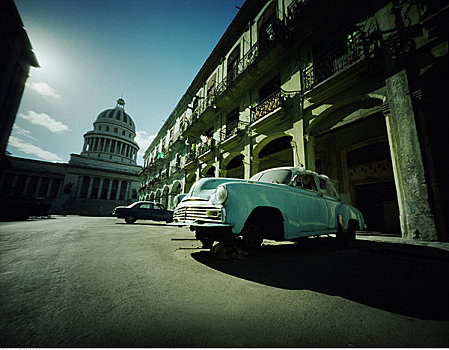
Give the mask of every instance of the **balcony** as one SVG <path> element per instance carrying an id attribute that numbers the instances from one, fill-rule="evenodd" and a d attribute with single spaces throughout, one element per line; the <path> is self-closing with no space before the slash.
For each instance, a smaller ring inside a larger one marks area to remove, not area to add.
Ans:
<path id="1" fill-rule="evenodd" d="M 252 127 L 256 129 L 260 129 L 262 127 L 270 127 L 275 123 L 279 121 L 279 117 L 285 113 L 279 113 L 285 111 L 285 106 L 286 98 L 282 90 L 279 90 L 268 97 L 262 101 L 257 105 L 251 109 L 251 117 L 250 122 Z"/>
<path id="2" fill-rule="evenodd" d="M 215 140 L 212 138 L 205 142 L 201 143 L 196 146 L 198 156 L 201 157 L 205 155 L 210 151 L 213 151 L 215 148 Z"/>
<path id="3" fill-rule="evenodd" d="M 338 76 L 343 84 L 334 90 L 341 90 L 348 87 L 351 82 L 360 77 L 361 73 L 351 68 L 357 66 L 365 57 L 363 38 L 364 33 L 360 31 L 356 31 L 346 37 L 345 42 L 329 50 L 326 50 L 327 53 L 314 59 L 313 62 L 302 67 L 302 77 L 303 91 L 307 92 L 315 89 L 319 87 L 323 90 L 323 85 L 327 82 Z"/>
<path id="4" fill-rule="evenodd" d="M 214 97 L 212 101 L 219 96 L 226 90 L 230 87 L 237 82 L 238 78 L 252 65 L 255 63 L 259 55 L 259 43 L 255 43 L 250 49 L 237 63 L 230 71 L 228 71 L 227 75 L 216 87 L 214 91 Z"/>
<path id="5" fill-rule="evenodd" d="M 235 120 L 225 125 L 225 129 L 220 132 L 220 148 L 226 151 L 228 151 L 240 143 L 241 140 L 244 133 L 244 122 L 239 120 Z"/>

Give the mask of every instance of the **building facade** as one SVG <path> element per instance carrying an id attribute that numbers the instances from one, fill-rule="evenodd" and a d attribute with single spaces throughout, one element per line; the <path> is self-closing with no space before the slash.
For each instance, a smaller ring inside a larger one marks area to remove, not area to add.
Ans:
<path id="1" fill-rule="evenodd" d="M 8 199 L 44 202 L 51 206 L 50 213 L 61 214 L 96 215 L 102 216 L 109 215 L 116 206 L 129 204 L 137 199 L 137 191 L 140 185 L 138 174 L 142 168 L 136 164 L 137 153 L 139 148 L 134 139 L 136 135 L 134 122 L 124 109 L 125 103 L 123 99 L 119 99 L 115 108 L 108 109 L 100 113 L 93 124 L 93 130 L 88 131 L 84 136 L 84 142 L 81 154 L 71 154 L 69 163 L 52 163 L 5 156 L 3 162 L 3 166 L 0 172 L 0 199 L 6 203 Z"/>
<path id="2" fill-rule="evenodd" d="M 248 178 L 262 170 L 278 166 L 300 166 L 326 174 L 335 179 L 343 200 L 359 208 L 364 214 L 370 230 L 392 233 L 407 238 L 447 241 L 447 169 L 439 159 L 442 150 L 447 148 L 440 122 L 446 115 L 442 85 L 448 76 L 448 35 L 447 31 L 448 5 L 443 1 L 365 1 L 361 2 L 318 0 L 247 0 L 145 153 L 139 198 L 159 201 L 172 209 L 175 194 L 189 191 L 196 179 L 206 176 Z"/>
<path id="3" fill-rule="evenodd" d="M 29 72 L 31 66 L 35 67 L 39 67 L 38 63 L 16 7 L 12 0 L 5 0 L 0 6 L 0 113 L 0 155 L 5 154 L 9 136 L 13 126 Z"/>

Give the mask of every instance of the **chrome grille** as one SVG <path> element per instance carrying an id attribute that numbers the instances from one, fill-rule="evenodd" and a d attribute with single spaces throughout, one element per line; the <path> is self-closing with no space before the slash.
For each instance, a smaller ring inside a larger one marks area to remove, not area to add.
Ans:
<path id="1" fill-rule="evenodd" d="M 221 222 L 222 218 L 221 208 L 213 206 L 185 206 L 179 207 L 179 206 L 175 208 L 174 215 L 174 221 L 182 222 L 183 221 L 199 221 L 197 220 L 208 222 Z M 219 212 L 217 216 L 208 216 L 207 211 Z"/>

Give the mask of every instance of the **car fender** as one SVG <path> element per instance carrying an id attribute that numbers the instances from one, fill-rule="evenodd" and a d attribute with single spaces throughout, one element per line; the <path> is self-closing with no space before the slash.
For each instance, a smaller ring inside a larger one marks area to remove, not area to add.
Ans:
<path id="1" fill-rule="evenodd" d="M 359 229 L 363 229 L 365 224 L 363 215 L 362 214 L 358 209 L 350 205 L 345 203 L 341 203 L 337 208 L 336 216 L 337 224 L 338 225 L 338 221 L 341 220 L 340 225 L 345 231 L 348 227 L 348 224 L 350 220 L 356 220 L 358 223 Z"/>
<path id="2" fill-rule="evenodd" d="M 283 219 L 284 233 L 288 228 L 292 214 L 296 209 L 296 203 L 294 194 L 289 191 L 289 186 L 280 184 L 256 183 L 231 183 L 225 184 L 228 193 L 228 197 L 226 201 L 223 205 L 226 213 L 226 222 L 233 225 L 232 229 L 233 233 L 237 234 L 241 233 L 248 218 L 254 210 L 261 207 L 266 208 L 273 208 L 279 210 Z"/>

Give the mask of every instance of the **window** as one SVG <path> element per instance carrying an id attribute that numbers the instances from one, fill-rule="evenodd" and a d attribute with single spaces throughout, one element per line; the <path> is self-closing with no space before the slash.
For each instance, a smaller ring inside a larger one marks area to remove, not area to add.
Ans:
<path id="1" fill-rule="evenodd" d="M 238 64 L 240 56 L 240 45 L 238 45 L 229 56 L 227 62 L 227 74 L 228 84 L 232 83 L 237 77 L 239 73 L 238 68 Z"/>
<path id="2" fill-rule="evenodd" d="M 280 80 L 280 76 L 277 76 L 271 80 L 262 87 L 259 90 L 259 101 L 262 101 L 266 99 L 275 93 L 279 91 L 281 85 Z"/>
<path id="3" fill-rule="evenodd" d="M 333 197 L 338 198 L 338 195 L 334 187 L 330 181 L 326 179 L 319 177 L 318 176 L 319 182 L 319 184 L 320 188 L 324 195 L 330 196 Z"/>
<path id="4" fill-rule="evenodd" d="M 295 177 L 293 185 L 296 187 L 302 188 L 303 189 L 312 191 L 317 192 L 317 189 L 313 175 L 302 174 Z"/>
<path id="5" fill-rule="evenodd" d="M 118 133 L 118 128 L 114 128 L 114 133 Z"/>
<path id="6" fill-rule="evenodd" d="M 145 203 L 147 204 L 143 204 L 139 207 L 142 209 L 151 209 L 153 208 L 152 204 L 149 204 Z"/>
<path id="7" fill-rule="evenodd" d="M 272 183 L 281 184 L 289 184 L 291 177 L 291 171 L 286 169 L 280 169 L 282 170 L 278 170 L 268 171 L 262 174 L 260 178 L 259 177 L 257 181 Z"/>

